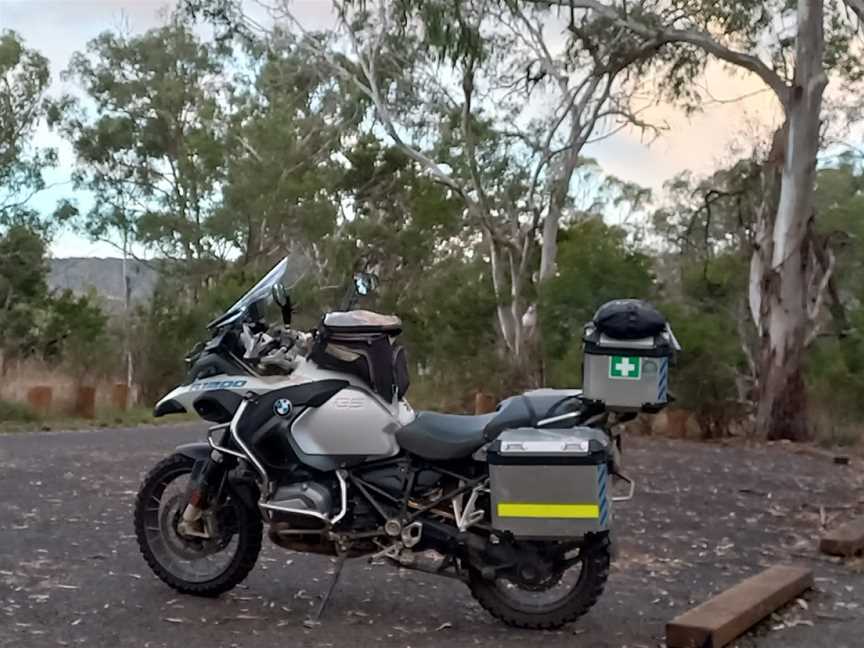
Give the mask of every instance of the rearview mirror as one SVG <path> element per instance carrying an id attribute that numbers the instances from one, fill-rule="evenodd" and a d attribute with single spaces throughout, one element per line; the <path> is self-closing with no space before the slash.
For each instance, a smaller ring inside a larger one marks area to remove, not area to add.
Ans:
<path id="1" fill-rule="evenodd" d="M 293 310 L 289 294 L 282 283 L 277 283 L 273 285 L 272 292 L 273 300 L 281 309 L 283 323 L 286 325 L 290 325 Z"/>
<path id="2" fill-rule="evenodd" d="M 378 284 L 378 277 L 371 273 L 359 272 L 354 274 L 354 281 L 356 293 L 360 296 L 367 296 L 377 288 Z"/>

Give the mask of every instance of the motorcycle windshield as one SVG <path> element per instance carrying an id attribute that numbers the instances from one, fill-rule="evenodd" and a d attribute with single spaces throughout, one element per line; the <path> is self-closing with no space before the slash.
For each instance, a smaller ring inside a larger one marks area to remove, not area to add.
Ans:
<path id="1" fill-rule="evenodd" d="M 288 266 L 288 257 L 283 259 L 233 305 L 217 318 L 208 324 L 208 328 L 220 327 L 234 322 L 244 317 L 251 307 L 261 302 L 268 302 L 272 297 L 272 290 L 274 286 L 282 281 Z"/>

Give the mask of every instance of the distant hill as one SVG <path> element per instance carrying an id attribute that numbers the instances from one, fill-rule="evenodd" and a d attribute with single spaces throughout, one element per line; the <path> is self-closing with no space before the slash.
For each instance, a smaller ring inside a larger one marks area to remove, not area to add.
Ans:
<path id="1" fill-rule="evenodd" d="M 94 291 L 104 299 L 110 311 L 122 309 L 124 301 L 122 258 L 71 257 L 69 258 L 55 258 L 50 260 L 49 287 L 58 290 L 69 289 L 78 294 L 86 294 Z M 140 261 L 129 259 L 127 269 L 130 281 L 132 303 L 145 302 L 151 298 L 158 278 L 158 273 Z"/>
<path id="2" fill-rule="evenodd" d="M 50 259 L 49 288 L 53 290 L 69 289 L 78 294 L 86 294 L 94 292 L 103 299 L 108 311 L 118 313 L 123 310 L 124 296 L 122 258 L 75 257 Z M 131 298 L 134 305 L 150 301 L 160 274 L 148 264 L 131 259 L 127 261 L 131 287 Z M 311 264 L 308 258 L 298 253 L 288 254 L 289 263 L 284 280 L 287 285 L 294 283 Z"/>

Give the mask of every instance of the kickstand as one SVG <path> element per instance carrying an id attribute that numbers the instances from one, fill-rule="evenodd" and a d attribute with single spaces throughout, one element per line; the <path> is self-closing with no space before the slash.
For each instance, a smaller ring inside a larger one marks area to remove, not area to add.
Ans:
<path id="1" fill-rule="evenodd" d="M 337 559 L 335 566 L 335 570 L 332 576 L 332 579 L 317 611 L 311 619 L 314 623 L 318 622 L 323 614 L 328 603 L 334 591 L 339 580 L 344 563 L 346 559 L 345 554 L 340 554 Z"/>

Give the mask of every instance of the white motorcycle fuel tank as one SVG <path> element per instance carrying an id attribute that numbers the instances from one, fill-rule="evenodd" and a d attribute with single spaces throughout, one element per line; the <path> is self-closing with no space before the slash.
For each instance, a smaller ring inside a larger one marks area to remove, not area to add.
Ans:
<path id="1" fill-rule="evenodd" d="M 394 436 L 401 425 L 388 409 L 374 396 L 365 390 L 352 386 L 342 390 L 319 407 L 306 409 L 294 420 L 291 429 L 292 437 L 305 455 L 353 456 L 360 455 L 377 458 L 393 456 L 400 451 Z"/>

